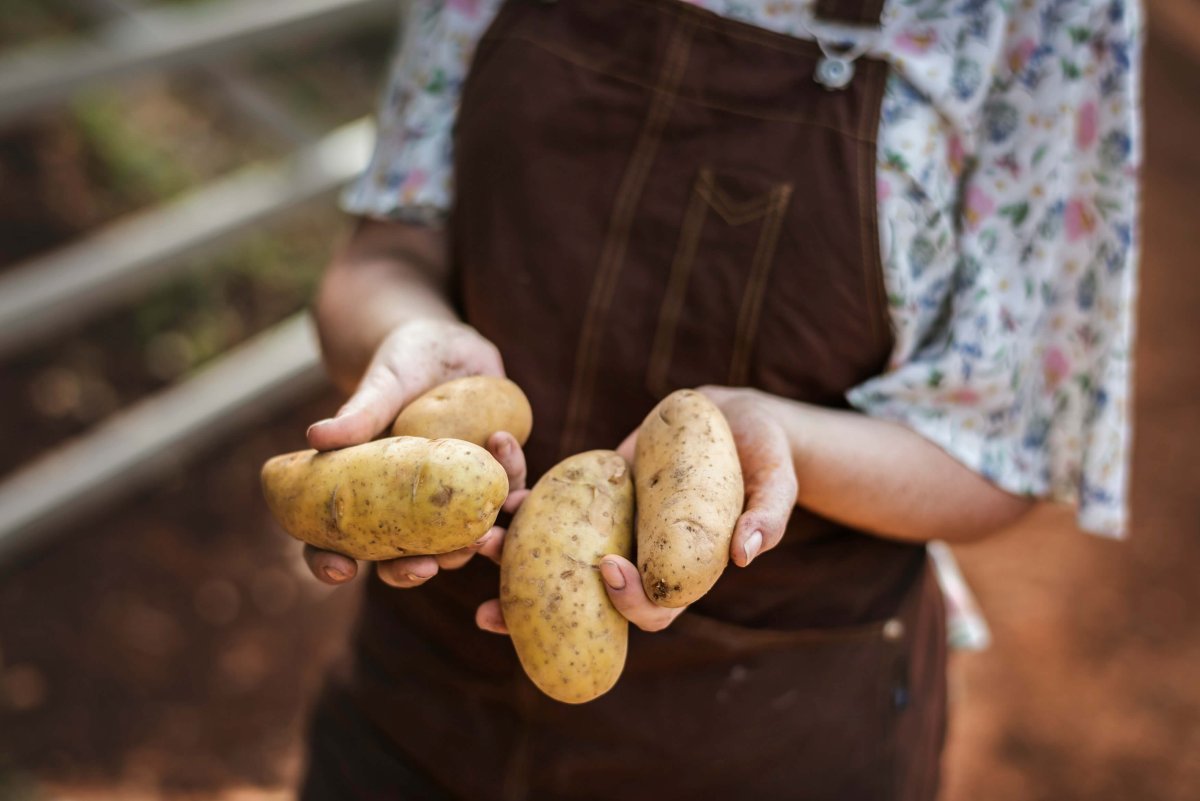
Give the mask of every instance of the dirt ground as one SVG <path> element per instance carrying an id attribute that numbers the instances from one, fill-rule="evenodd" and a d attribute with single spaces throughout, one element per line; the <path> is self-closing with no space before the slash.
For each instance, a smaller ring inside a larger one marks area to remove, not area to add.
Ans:
<path id="1" fill-rule="evenodd" d="M 303 426 L 332 409 L 332 396 L 306 400 L 234 441 L 215 443 L 212 455 L 165 478 L 161 486 L 67 534 L 0 578 L 0 799 L 283 799 L 299 773 L 301 722 L 317 679 L 340 651 L 353 614 L 354 591 L 329 591 L 304 578 L 295 547 L 273 528 L 257 495 L 256 468 L 267 455 L 301 446 Z M 1156 34 L 1149 47 L 1146 92 L 1149 137 L 1145 189 L 1143 286 L 1140 312 L 1134 534 L 1125 544 L 1081 536 L 1061 510 L 1049 509 L 1018 529 L 958 553 L 991 623 L 995 641 L 988 653 L 955 656 L 951 679 L 953 706 L 944 801 L 1023 801 L 1088 799 L 1190 801 L 1200 795 L 1200 461 L 1192 455 L 1200 445 L 1200 285 L 1193 267 L 1200 244 L 1194 200 L 1200 184 L 1200 55 Z"/>

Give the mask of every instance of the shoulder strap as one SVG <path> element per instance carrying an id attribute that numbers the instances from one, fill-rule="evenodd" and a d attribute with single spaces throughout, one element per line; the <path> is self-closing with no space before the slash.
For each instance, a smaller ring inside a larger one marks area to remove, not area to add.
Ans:
<path id="1" fill-rule="evenodd" d="M 815 7 L 815 15 L 818 20 L 856 25 L 878 26 L 880 22 L 885 0 L 817 0 Z"/>

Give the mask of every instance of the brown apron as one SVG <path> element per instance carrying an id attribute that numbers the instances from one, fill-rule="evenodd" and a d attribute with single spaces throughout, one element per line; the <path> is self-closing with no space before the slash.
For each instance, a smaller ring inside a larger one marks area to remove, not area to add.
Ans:
<path id="1" fill-rule="evenodd" d="M 860 58 L 851 84 L 833 92 L 814 82 L 818 46 L 733 21 L 673 0 L 509 0 L 481 42 L 463 94 L 456 139 L 457 202 L 449 230 L 463 316 L 502 349 L 509 375 L 529 393 L 537 420 L 527 450 L 532 480 L 563 456 L 586 449 L 614 447 L 667 391 L 706 384 L 745 385 L 814 404 L 845 407 L 844 392 L 883 369 L 892 344 L 880 266 L 875 193 L 876 132 L 887 67 L 882 61 Z M 731 567 L 709 594 L 661 634 L 632 632 L 626 673 L 609 695 L 574 707 L 547 700 L 523 676 L 508 639 L 480 632 L 472 625 L 476 605 L 498 593 L 497 570 L 482 558 L 417 590 L 398 591 L 372 580 L 357 639 L 353 677 L 330 685 L 314 719 L 306 798 L 623 799 L 934 799 L 945 723 L 945 636 L 941 598 L 922 547 L 876 539 L 798 510 L 781 545 L 744 570 Z M 878 20 L 880 0 L 820 0 L 818 13 L 841 22 Z"/>

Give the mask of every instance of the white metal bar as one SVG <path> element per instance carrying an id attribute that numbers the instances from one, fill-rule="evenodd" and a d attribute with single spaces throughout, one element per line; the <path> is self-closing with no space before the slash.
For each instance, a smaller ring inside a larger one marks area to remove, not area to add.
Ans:
<path id="1" fill-rule="evenodd" d="M 337 130 L 278 164 L 244 168 L 230 176 L 189 192 L 169 204 L 126 218 L 70 246 L 18 266 L 0 276 L 0 358 L 131 297 L 166 274 L 180 259 L 233 237 L 306 202 L 332 192 L 363 169 L 367 161 L 373 135 L 369 121 L 358 121 Z"/>
<path id="2" fill-rule="evenodd" d="M 81 88 L 139 72 L 180 67 L 202 61 L 214 61 L 312 34 L 326 38 L 334 33 L 362 26 L 363 22 L 394 20 L 400 3 L 393 0 L 220 0 L 196 6 L 154 9 L 141 20 L 125 20 L 103 27 L 93 39 L 42 45 L 0 57 L 0 122 L 60 101 Z"/>
<path id="3" fill-rule="evenodd" d="M 0 485 L 0 561 L 4 561 L 33 546 L 56 529 L 151 483 L 166 469 L 177 466 L 220 439 L 321 388 L 324 380 L 315 340 L 307 314 L 298 314 L 224 355 L 189 378 L 121 412 L 84 435 L 23 467 Z"/>

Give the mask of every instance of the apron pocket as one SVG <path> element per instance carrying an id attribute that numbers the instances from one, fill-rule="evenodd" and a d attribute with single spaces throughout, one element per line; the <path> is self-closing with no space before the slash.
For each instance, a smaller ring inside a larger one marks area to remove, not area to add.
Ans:
<path id="1" fill-rule="evenodd" d="M 777 183 L 757 192 L 749 186 L 762 180 L 748 181 L 742 177 L 723 174 L 720 184 L 712 167 L 700 169 L 687 205 L 656 326 L 646 378 L 647 388 L 656 397 L 661 398 L 677 388 L 715 382 L 735 386 L 746 385 L 769 275 L 774 264 L 781 228 L 793 189 L 791 183 Z M 705 375 L 683 375 L 673 364 L 704 364 Z M 717 365 L 728 366 L 723 376 Z"/>

